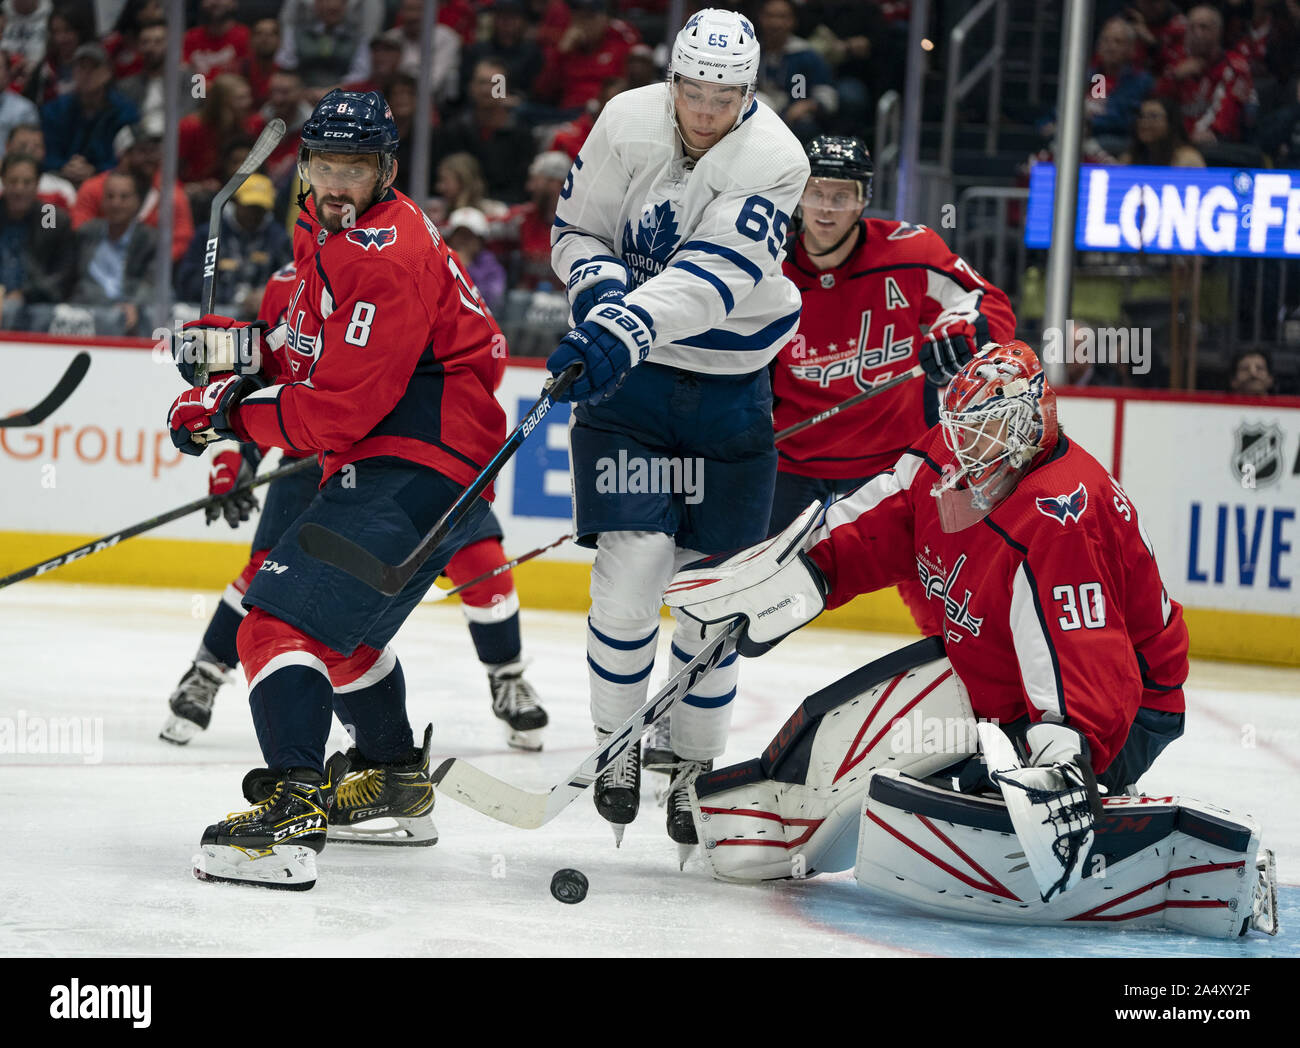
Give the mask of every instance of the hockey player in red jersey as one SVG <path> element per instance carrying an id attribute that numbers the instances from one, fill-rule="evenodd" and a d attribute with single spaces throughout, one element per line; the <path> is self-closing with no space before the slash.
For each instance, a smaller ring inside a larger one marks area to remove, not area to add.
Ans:
<path id="1" fill-rule="evenodd" d="M 242 598 L 272 546 L 313 499 L 323 477 L 318 463 L 269 484 L 246 566 L 225 590 L 191 664 L 168 699 L 169 715 L 159 737 L 183 746 L 209 726 L 217 693 L 239 663 L 236 635 L 245 613 Z M 475 649 L 487 672 L 493 712 L 506 728 L 508 744 L 517 749 L 536 751 L 542 748 L 541 734 L 549 719 L 533 686 L 524 678 L 519 603 L 511 572 L 506 571 L 464 589 L 459 597 Z M 227 497 L 206 509 L 208 524 L 223 517 L 233 529 L 259 505 L 252 492 L 234 490 L 253 478 L 264 449 L 250 444 L 214 453 L 209 474 L 209 493 Z M 456 587 L 505 565 L 501 526 L 490 510 L 474 535 L 460 533 L 463 543 L 444 570 Z M 270 276 L 257 319 L 270 331 L 285 323 L 290 301 L 300 282 L 292 261 Z M 275 338 L 275 350 L 263 353 L 263 373 L 276 381 L 293 382 L 308 362 L 287 357 L 284 343 Z M 506 354 L 494 353 L 496 387 L 504 374 Z M 281 465 L 305 456 L 285 451 Z M 498 348 L 506 346 L 494 325 Z M 335 838 L 346 831 L 335 829 Z"/>
<path id="2" fill-rule="evenodd" d="M 1061 884 L 1076 878 L 1091 835 L 1099 783 L 1115 794 L 1134 784 L 1165 746 L 1182 734 L 1188 639 L 1180 605 L 1168 597 L 1134 503 L 1102 466 L 1057 427 L 1055 397 L 1032 350 L 1021 341 L 992 347 L 964 366 L 945 392 L 939 423 L 882 472 L 819 516 L 812 505 L 780 537 L 719 562 L 686 569 L 675 577 L 665 601 L 706 622 L 745 617 L 741 654 L 758 654 L 827 607 L 837 607 L 856 595 L 918 577 L 936 613 L 942 615 L 947 658 L 966 690 L 976 718 L 996 720 L 1020 747 L 1028 765 L 1012 775 L 1039 811 L 1039 831 L 1061 863 Z"/>
<path id="3" fill-rule="evenodd" d="M 209 355 L 214 378 L 176 398 L 167 419 L 174 443 L 186 453 L 201 454 L 210 439 L 232 439 L 321 456 L 324 478 L 320 492 L 269 552 L 243 598 L 249 613 L 238 630 L 238 651 L 249 682 L 253 718 L 267 767 L 245 777 L 245 795 L 253 806 L 207 828 L 194 864 L 198 877 L 293 889 L 311 888 L 330 821 L 352 824 L 384 810 L 417 835 L 431 834 L 430 728 L 416 747 L 407 715 L 401 666 L 387 643 L 488 508 L 481 499 L 399 595 L 389 598 L 300 550 L 297 529 L 309 520 L 345 536 L 388 563 L 403 560 L 478 474 L 505 438 L 504 414 L 493 396 L 495 328 L 445 243 L 414 202 L 393 190 L 398 142 L 395 123 L 381 94 L 335 91 L 324 96 L 303 128 L 298 172 L 310 190 L 294 234 L 298 278 L 283 335 L 295 380 L 268 383 L 256 354 L 236 357 L 225 375 Z M 324 749 L 333 713 L 350 729 L 356 747 L 326 761 Z M 334 794 L 349 767 L 376 773 L 349 799 Z M 204 317 L 203 345 L 221 347 L 234 323 Z"/>
<path id="4" fill-rule="evenodd" d="M 806 147 L 811 173 L 797 217 L 798 233 L 782 267 L 801 292 L 803 307 L 798 335 L 782 349 L 773 366 L 774 423 L 777 431 L 814 416 L 921 364 L 927 373 L 781 440 L 770 533 L 780 532 L 812 501 L 842 495 L 893 464 L 901 452 L 936 423 L 939 390 L 985 342 L 1013 339 L 1017 323 L 1008 298 L 953 252 L 933 230 L 910 223 L 860 217 L 872 196 L 873 163 L 865 146 L 857 137 L 819 136 Z M 923 634 L 941 633 L 941 625 L 915 579 L 900 584 L 900 593 Z"/>

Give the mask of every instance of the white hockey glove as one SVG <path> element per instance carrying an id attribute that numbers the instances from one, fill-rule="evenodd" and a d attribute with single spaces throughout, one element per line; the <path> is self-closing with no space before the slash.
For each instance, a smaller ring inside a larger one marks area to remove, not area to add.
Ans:
<path id="1" fill-rule="evenodd" d="M 1086 739 L 1079 731 L 1058 723 L 1040 722 L 1029 727 L 1024 737 L 1030 753 L 1030 764 L 1022 767 L 1005 735 L 994 725 L 982 723 L 979 730 L 992 780 L 1001 789 L 1009 814 L 1044 902 L 1080 883 L 1094 840 L 1095 820 L 1102 815 L 1101 802 Z"/>
<path id="2" fill-rule="evenodd" d="M 825 609 L 828 586 L 820 570 L 805 552 L 808 537 L 823 516 L 824 506 L 816 502 L 804 510 L 782 533 L 745 550 L 697 561 L 677 573 L 665 592 L 664 603 L 706 624 L 742 617 L 745 621 L 736 648 L 746 658 L 761 655 L 794 630 L 808 623 Z"/>

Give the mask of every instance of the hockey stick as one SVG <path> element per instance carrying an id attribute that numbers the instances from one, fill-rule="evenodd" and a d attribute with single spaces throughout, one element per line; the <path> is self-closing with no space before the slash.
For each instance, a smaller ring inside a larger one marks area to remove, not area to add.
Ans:
<path id="1" fill-rule="evenodd" d="M 573 538 L 573 534 L 566 534 L 547 545 L 535 549 L 519 556 L 493 569 L 457 586 L 444 590 L 435 586 L 430 592 L 428 602 L 433 603 L 458 594 L 469 588 L 482 583 L 503 573 L 548 551 Z"/>
<path id="2" fill-rule="evenodd" d="M 287 127 L 282 119 L 274 118 L 265 126 L 242 163 L 235 173 L 213 198 L 204 257 L 204 269 L 201 302 L 202 315 L 211 314 L 215 306 L 216 274 L 220 249 L 220 237 L 222 214 L 225 205 L 249 177 L 263 164 L 285 135 Z M 207 385 L 209 377 L 209 365 L 205 358 L 195 364 L 195 386 Z"/>
<path id="3" fill-rule="evenodd" d="M 313 456 L 278 468 L 243 485 L 224 495 L 210 495 L 100 538 L 88 544 L 4 577 L 0 579 L 0 589 L 33 576 L 42 575 L 72 562 L 108 549 L 125 540 L 197 511 L 236 492 L 253 489 L 299 471 L 317 462 Z"/>
<path id="4" fill-rule="evenodd" d="M 0 419 L 0 428 L 16 427 L 20 428 L 38 425 L 63 404 L 76 389 L 89 369 L 91 359 L 89 353 L 82 351 L 76 354 L 68 367 L 54 388 L 39 404 L 25 411 Z"/>
<path id="5" fill-rule="evenodd" d="M 666 684 L 660 692 L 649 699 L 565 779 L 542 791 L 528 790 L 510 785 L 458 758 L 447 759 L 432 773 L 432 779 L 439 792 L 499 821 L 527 829 L 536 829 L 550 821 L 591 785 L 606 767 L 639 741 L 645 730 L 673 708 L 694 686 L 733 652 L 742 620 L 737 618 Z"/>
<path id="6" fill-rule="evenodd" d="M 316 523 L 305 523 L 298 531 L 298 544 L 308 554 L 353 576 L 372 588 L 388 596 L 397 595 L 462 518 L 476 499 L 489 485 L 554 405 L 554 397 L 564 391 L 582 372 L 582 364 L 574 364 L 547 381 L 544 392 L 478 476 L 446 511 L 413 552 L 399 564 L 389 565 L 351 540 Z"/>
<path id="7" fill-rule="evenodd" d="M 803 430 L 828 419 L 849 408 L 866 401 L 915 377 L 923 376 L 924 372 L 921 366 L 917 365 L 905 372 L 848 399 L 820 413 L 777 432 L 774 437 L 774 442 L 779 442 Z"/>

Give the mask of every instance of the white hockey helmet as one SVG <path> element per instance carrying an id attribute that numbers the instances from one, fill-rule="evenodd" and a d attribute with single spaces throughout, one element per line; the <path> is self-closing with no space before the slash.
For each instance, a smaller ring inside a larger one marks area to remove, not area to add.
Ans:
<path id="1" fill-rule="evenodd" d="M 733 127 L 738 126 L 752 100 L 756 88 L 760 59 L 760 48 L 753 25 L 745 16 L 731 10 L 707 8 L 695 13 L 678 34 L 673 45 L 667 75 L 670 91 L 677 76 L 712 84 L 741 86 L 745 90 L 743 102 Z"/>

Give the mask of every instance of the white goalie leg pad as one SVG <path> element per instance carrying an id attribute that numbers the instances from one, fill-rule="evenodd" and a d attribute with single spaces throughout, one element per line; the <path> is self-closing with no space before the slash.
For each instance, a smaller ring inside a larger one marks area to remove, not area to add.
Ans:
<path id="1" fill-rule="evenodd" d="M 291 890 L 308 890 L 315 884 L 317 878 L 316 853 L 310 848 L 299 845 L 276 845 L 264 852 L 223 845 L 201 845 L 200 852 L 192 857 L 194 876 L 200 880 Z"/>
<path id="2" fill-rule="evenodd" d="M 864 667 L 806 699 L 758 759 L 702 775 L 689 791 L 698 834 L 715 878 L 751 882 L 850 869 L 856 855 L 863 797 L 873 770 L 896 767 L 922 777 L 939 771 L 976 752 L 975 720 L 968 696 L 935 637 L 912 645 Z"/>
<path id="3" fill-rule="evenodd" d="M 1262 876 L 1259 828 L 1254 819 L 1185 797 L 1106 797 L 1082 881 L 1044 903 L 1001 797 L 964 795 L 887 769 L 874 773 L 863 807 L 855 877 L 864 887 L 941 917 L 1025 925 L 1090 925 L 1120 928 L 1165 927 L 1192 934 L 1224 938 L 1237 937 L 1253 926 L 1265 931 L 1268 917 L 1259 918 Z M 1269 911 L 1276 931 L 1276 905 Z"/>
<path id="4" fill-rule="evenodd" d="M 588 620 L 587 647 L 592 719 L 596 726 L 607 731 L 614 731 L 646 698 L 655 657 L 659 615 L 664 589 L 672 575 L 675 549 L 672 537 L 661 533 L 620 531 L 600 534 L 591 576 L 591 607 Z"/>

